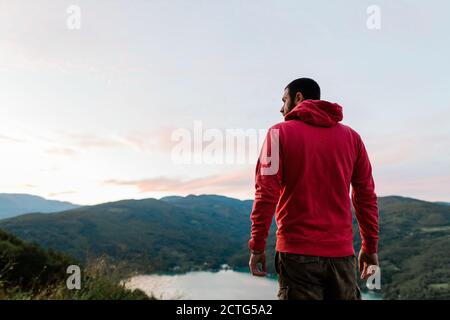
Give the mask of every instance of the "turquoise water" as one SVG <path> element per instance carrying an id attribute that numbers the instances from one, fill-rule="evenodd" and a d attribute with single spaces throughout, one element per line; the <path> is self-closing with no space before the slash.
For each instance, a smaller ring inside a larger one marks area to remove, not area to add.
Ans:
<path id="1" fill-rule="evenodd" d="M 277 296 L 278 284 L 276 275 L 262 278 L 253 276 L 249 273 L 230 270 L 221 270 L 217 272 L 205 271 L 191 272 L 184 274 L 165 274 L 143 275 L 134 277 L 127 282 L 127 287 L 132 288 L 139 288 L 148 294 L 164 300 L 171 299 L 212 300 L 276 300 Z M 382 300 L 379 294 L 363 294 L 363 299 L 368 300 Z"/>

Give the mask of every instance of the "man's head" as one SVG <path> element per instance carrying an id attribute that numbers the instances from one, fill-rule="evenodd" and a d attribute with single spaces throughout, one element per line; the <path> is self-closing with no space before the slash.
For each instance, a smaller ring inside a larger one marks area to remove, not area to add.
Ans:
<path id="1" fill-rule="evenodd" d="M 285 89 L 284 94 L 282 99 L 283 105 L 280 112 L 285 116 L 296 106 L 300 103 L 305 100 L 320 100 L 320 96 L 321 94 L 319 85 L 314 80 L 307 78 L 302 78 L 292 81 Z"/>

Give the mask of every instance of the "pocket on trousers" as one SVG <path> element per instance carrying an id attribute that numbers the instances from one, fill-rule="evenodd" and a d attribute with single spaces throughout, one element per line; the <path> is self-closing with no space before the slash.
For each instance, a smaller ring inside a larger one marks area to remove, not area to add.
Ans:
<path id="1" fill-rule="evenodd" d="M 303 264 L 314 263 L 318 263 L 319 261 L 319 257 L 317 256 L 310 256 L 298 254 L 287 253 L 283 253 L 284 258 L 288 261 L 292 261 L 296 263 Z"/>
<path id="2" fill-rule="evenodd" d="M 362 300 L 362 296 L 361 291 L 358 285 L 356 285 L 356 289 L 355 298 L 357 300 Z"/>
<path id="3" fill-rule="evenodd" d="M 279 268 L 279 253 L 277 250 L 275 253 L 274 261 L 274 265 L 276 273 L 278 274 L 280 273 Z"/>

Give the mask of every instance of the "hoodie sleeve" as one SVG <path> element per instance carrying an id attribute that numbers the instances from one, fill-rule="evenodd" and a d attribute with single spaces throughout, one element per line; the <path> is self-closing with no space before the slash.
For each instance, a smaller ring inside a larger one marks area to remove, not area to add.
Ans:
<path id="1" fill-rule="evenodd" d="M 280 195 L 282 178 L 281 157 L 281 152 L 279 134 L 279 129 L 270 128 L 268 132 L 256 166 L 255 179 L 255 197 L 252 210 L 250 217 L 252 223 L 251 228 L 251 238 L 248 243 L 249 250 L 261 251 L 265 250 L 266 242 L 272 221 Z"/>
<path id="2" fill-rule="evenodd" d="M 361 138 L 358 135 L 358 151 L 352 177 L 352 201 L 356 216 L 359 226 L 360 234 L 362 241 L 362 249 L 367 253 L 371 254 L 377 252 L 378 248 L 379 231 L 377 197 L 375 193 L 375 186 L 372 174 L 372 169 L 365 146 Z"/>

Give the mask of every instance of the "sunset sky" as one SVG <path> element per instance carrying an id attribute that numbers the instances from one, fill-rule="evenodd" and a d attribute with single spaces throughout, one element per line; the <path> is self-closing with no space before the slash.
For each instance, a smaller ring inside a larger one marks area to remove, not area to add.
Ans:
<path id="1" fill-rule="evenodd" d="M 254 192 L 254 159 L 244 164 L 175 164 L 171 156 L 174 144 L 170 135 L 177 129 L 193 130 L 195 121 L 200 121 L 205 129 L 265 130 L 283 119 L 279 113 L 284 86 L 297 77 L 312 77 L 322 86 L 322 99 L 340 103 L 344 108 L 344 123 L 357 130 L 365 141 L 374 170 L 377 195 L 382 196 L 395 194 L 433 201 L 450 201 L 450 60 L 450 1 L 344 1 L 288 1 L 234 0 L 230 1 L 120 0 L 0 0 L 0 193 L 25 193 L 82 204 L 92 204 L 123 199 L 209 193 L 214 193 L 250 200 Z M 381 10 L 381 30 L 369 30 L 366 25 L 368 5 L 377 4 Z M 67 26 L 69 5 L 77 5 L 81 10 L 81 29 L 71 30 Z"/>

